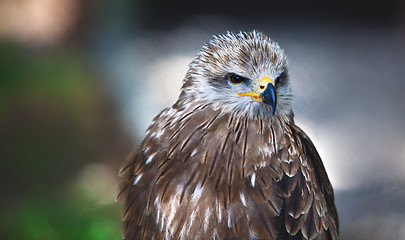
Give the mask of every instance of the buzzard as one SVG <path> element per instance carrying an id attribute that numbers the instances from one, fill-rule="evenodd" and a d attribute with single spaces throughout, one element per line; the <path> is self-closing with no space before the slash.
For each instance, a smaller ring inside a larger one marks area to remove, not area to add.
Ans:
<path id="1" fill-rule="evenodd" d="M 130 154 L 123 164 L 120 175 L 125 179 L 118 197 L 124 199 L 123 219 L 124 223 L 124 239 L 308 239 L 338 239 L 338 219 L 333 190 L 320 157 L 309 137 L 295 124 L 292 106 L 292 93 L 289 80 L 286 56 L 278 44 L 260 32 L 249 32 L 231 33 L 215 36 L 209 43 L 205 44 L 191 63 L 184 79 L 179 98 L 175 104 L 165 109 L 154 118 L 141 145 Z"/>

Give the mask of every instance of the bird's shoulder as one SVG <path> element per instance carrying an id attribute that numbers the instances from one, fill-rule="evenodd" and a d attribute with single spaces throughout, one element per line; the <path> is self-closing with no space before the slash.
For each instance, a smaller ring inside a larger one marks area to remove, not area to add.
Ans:
<path id="1" fill-rule="evenodd" d="M 280 150 L 280 162 L 284 175 L 278 184 L 280 190 L 285 200 L 284 205 L 283 212 L 287 233 L 291 235 L 302 234 L 307 239 L 313 239 L 319 236 L 326 237 L 326 239 L 337 239 L 338 231 L 338 218 L 334 200 L 334 196 L 333 189 L 328 177 L 321 159 L 314 145 L 306 133 L 292 122 L 285 126 L 286 143 L 284 148 Z"/>

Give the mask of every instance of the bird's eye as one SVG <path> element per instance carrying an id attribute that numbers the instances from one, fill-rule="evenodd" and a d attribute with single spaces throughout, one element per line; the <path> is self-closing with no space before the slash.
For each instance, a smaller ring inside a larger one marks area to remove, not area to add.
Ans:
<path id="1" fill-rule="evenodd" d="M 276 84 L 280 83 L 281 79 L 282 81 L 285 76 L 285 71 L 283 71 L 275 80 L 275 84 Z"/>
<path id="2" fill-rule="evenodd" d="M 240 84 L 246 80 L 247 79 L 243 77 L 236 74 L 230 74 L 229 76 L 229 80 L 232 84 L 236 85 Z"/>

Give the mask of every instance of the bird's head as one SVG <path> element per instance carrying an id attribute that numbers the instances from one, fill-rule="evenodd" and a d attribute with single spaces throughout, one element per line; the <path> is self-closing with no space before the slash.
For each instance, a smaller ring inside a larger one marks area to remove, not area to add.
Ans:
<path id="1" fill-rule="evenodd" d="M 292 95 L 288 78 L 286 57 L 283 51 L 278 44 L 263 34 L 255 31 L 247 33 L 243 31 L 237 34 L 229 33 L 215 36 L 209 43 L 205 44 L 194 60 L 190 63 L 188 71 L 185 78 L 181 97 L 188 98 L 210 104 L 216 109 L 220 109 L 227 112 L 235 112 L 252 117 L 269 118 L 275 115 L 287 116 L 291 115 L 292 111 L 291 107 Z"/>

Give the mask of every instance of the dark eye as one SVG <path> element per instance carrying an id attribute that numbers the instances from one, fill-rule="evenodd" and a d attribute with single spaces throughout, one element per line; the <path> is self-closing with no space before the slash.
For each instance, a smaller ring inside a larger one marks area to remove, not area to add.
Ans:
<path id="1" fill-rule="evenodd" d="M 279 82 L 282 81 L 284 78 L 286 74 L 284 70 L 275 80 L 275 84 L 281 83 Z"/>
<path id="2" fill-rule="evenodd" d="M 243 77 L 236 74 L 230 74 L 229 76 L 229 80 L 231 83 L 237 85 L 235 84 L 240 84 L 246 80 L 247 79 Z"/>

